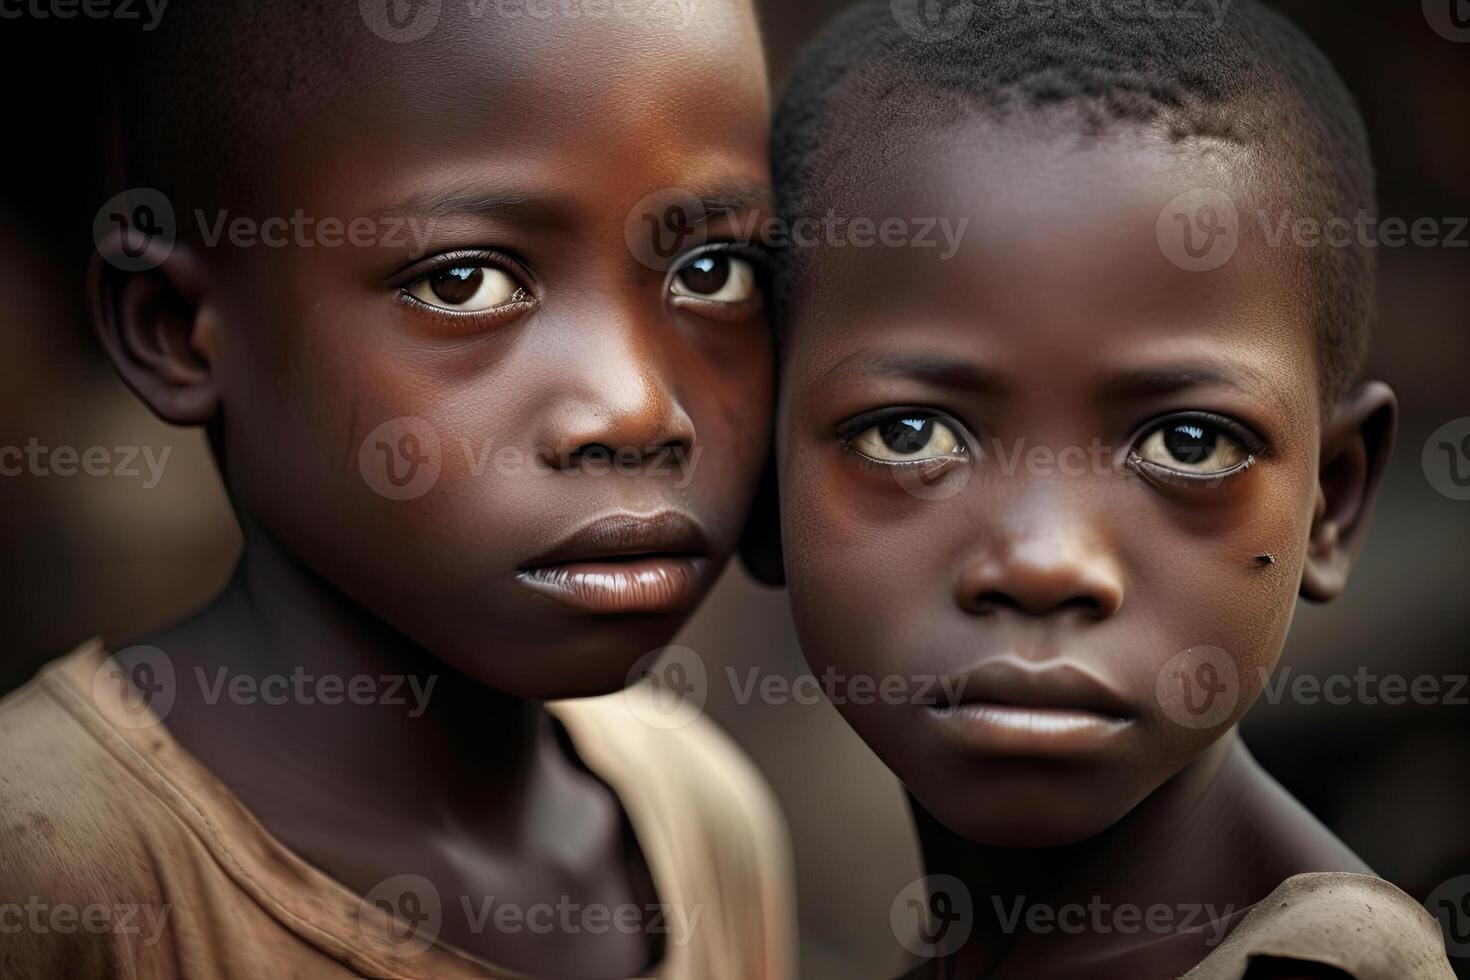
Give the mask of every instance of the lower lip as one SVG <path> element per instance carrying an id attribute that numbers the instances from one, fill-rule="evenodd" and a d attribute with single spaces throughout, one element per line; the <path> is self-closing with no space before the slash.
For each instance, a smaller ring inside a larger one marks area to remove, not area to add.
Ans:
<path id="1" fill-rule="evenodd" d="M 667 613 L 689 608 L 698 597 L 710 562 L 705 557 L 646 557 L 629 561 L 594 561 L 570 563 L 527 570 L 517 575 L 518 581 L 538 595 L 579 611 L 608 614 Z"/>
<path id="2" fill-rule="evenodd" d="M 1084 710 L 978 702 L 930 710 L 947 736 L 967 749 L 997 754 L 1053 756 L 1061 757 L 1083 755 L 1103 751 L 1131 727 L 1133 721 Z"/>

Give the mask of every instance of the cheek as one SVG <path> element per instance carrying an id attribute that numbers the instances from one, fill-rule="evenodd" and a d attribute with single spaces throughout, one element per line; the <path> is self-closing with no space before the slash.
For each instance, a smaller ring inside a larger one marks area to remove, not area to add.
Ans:
<path id="1" fill-rule="evenodd" d="M 725 328 L 691 348 L 686 363 L 678 367 L 679 397 L 690 413 L 696 430 L 696 447 L 702 454 L 701 465 L 723 470 L 722 477 L 734 480 L 734 487 L 753 491 L 771 446 L 773 413 L 773 350 L 768 327 L 762 323 Z"/>
<path id="2" fill-rule="evenodd" d="M 353 583 L 371 569 L 383 581 L 451 588 L 501 564 L 496 550 L 514 551 L 526 525 L 510 523 L 518 514 L 503 504 L 526 496 L 498 492 L 530 461 L 526 453 L 508 459 L 499 450 L 516 446 L 513 418 L 485 403 L 486 387 L 435 372 L 429 359 L 393 348 L 388 322 L 393 308 L 339 299 L 328 316 L 323 302 L 304 302 L 302 296 L 272 296 L 264 289 L 232 311 L 231 332 L 247 341 L 230 346 L 223 414 L 228 479 L 239 507 L 323 576 L 354 593 Z"/>
<path id="3" fill-rule="evenodd" d="M 1136 660 L 1128 682 L 1136 689 L 1155 691 L 1156 721 L 1171 742 L 1198 750 L 1241 718 L 1261 694 L 1279 657 L 1294 614 L 1311 514 L 1313 468 L 1276 460 L 1248 474 L 1254 483 L 1235 497 L 1191 515 L 1187 523 L 1155 524 L 1169 532 L 1153 541 L 1146 552 L 1132 555 L 1133 575 L 1123 613 L 1139 622 L 1138 637 L 1148 643 L 1151 654 Z M 1273 554 L 1274 564 L 1258 564 L 1256 555 Z"/>
<path id="4" fill-rule="evenodd" d="M 946 590 L 932 578 L 932 566 L 926 563 L 930 534 L 944 523 L 934 509 L 944 504 L 916 501 L 894 486 L 886 492 L 860 492 L 853 487 L 853 475 L 843 471 L 851 464 L 829 446 L 802 446 L 782 472 L 782 508 L 788 591 L 803 649 L 814 667 L 874 676 L 901 675 L 912 669 L 926 623 L 932 626 L 947 600 Z"/>

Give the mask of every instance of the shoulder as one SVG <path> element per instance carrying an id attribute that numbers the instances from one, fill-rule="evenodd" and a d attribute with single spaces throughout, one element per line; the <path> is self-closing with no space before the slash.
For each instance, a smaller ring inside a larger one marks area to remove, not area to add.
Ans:
<path id="1" fill-rule="evenodd" d="M 752 975 L 788 977 L 794 953 L 794 890 L 788 829 L 772 791 L 752 762 L 724 731 L 700 710 L 671 710 L 664 694 L 645 682 L 610 696 L 554 703 L 550 708 L 567 729 L 582 760 L 619 795 L 652 868 L 663 900 L 703 909 L 704 919 L 719 922 L 720 950 L 705 950 L 716 964 L 725 955 L 749 963 L 764 962 Z M 695 949 L 685 948 L 681 954 L 695 957 Z"/>
<path id="2" fill-rule="evenodd" d="M 101 646 L 89 644 L 43 667 L 37 677 L 0 700 L 0 827 L 0 875 L 10 884 L 29 870 L 49 885 L 68 884 L 85 893 L 89 884 L 115 886 L 131 855 L 144 856 L 139 830 L 157 831 L 168 825 L 169 813 L 138 775 L 135 749 L 112 732 L 82 686 L 107 660 Z"/>
<path id="3" fill-rule="evenodd" d="M 135 831 L 151 822 L 167 821 L 167 814 L 149 796 L 68 702 L 70 696 L 81 697 L 57 672 L 88 670 L 92 651 L 84 648 L 43 668 L 37 677 L 0 700 L 0 891 L 7 901 L 0 909 L 5 965 L 21 975 L 46 975 L 52 967 L 68 975 L 114 976 L 124 968 L 130 941 L 149 932 L 142 923 L 166 921 L 168 905 L 163 886 L 151 872 L 152 858 L 146 836 Z"/>
<path id="4" fill-rule="evenodd" d="M 1187 975 L 1185 980 L 1240 980 L 1255 959 L 1296 962 L 1333 967 L 1358 980 L 1454 980 L 1437 923 L 1415 900 L 1390 883 L 1372 875 L 1336 872 L 1301 874 L 1288 878 L 1242 920 L 1211 955 Z"/>
<path id="5" fill-rule="evenodd" d="M 552 712 L 570 730 L 578 752 L 592 768 L 613 783 L 620 794 L 642 796 L 646 791 L 658 805 L 697 816 L 714 844 L 770 852 L 785 859 L 787 831 L 782 813 L 765 779 L 739 746 L 706 714 L 697 710 L 674 714 L 657 701 L 662 696 L 649 684 L 639 684 L 611 696 L 554 703 Z"/>

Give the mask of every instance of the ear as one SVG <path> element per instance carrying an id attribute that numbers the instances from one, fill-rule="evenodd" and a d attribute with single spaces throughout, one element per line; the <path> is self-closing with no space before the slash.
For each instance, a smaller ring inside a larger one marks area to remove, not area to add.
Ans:
<path id="1" fill-rule="evenodd" d="M 1360 384 L 1342 397 L 1324 425 L 1315 510 L 1300 590 L 1303 597 L 1316 602 L 1330 601 L 1343 593 L 1350 572 L 1363 543 L 1395 437 L 1398 407 L 1395 395 L 1387 385 L 1376 381 Z"/>
<path id="2" fill-rule="evenodd" d="M 87 287 L 90 319 L 100 343 L 124 382 L 164 421 L 181 425 L 207 424 L 215 415 L 219 405 L 217 381 L 208 356 L 208 339 L 198 327 L 206 277 L 201 262 L 188 246 L 154 237 L 144 240 L 135 232 L 115 229 L 101 236 L 89 266 Z"/>
<path id="3" fill-rule="evenodd" d="M 747 571 L 757 582 L 776 587 L 785 585 L 784 562 L 781 545 L 779 511 L 779 497 L 774 448 L 766 463 L 752 508 L 739 544 L 740 557 Z"/>

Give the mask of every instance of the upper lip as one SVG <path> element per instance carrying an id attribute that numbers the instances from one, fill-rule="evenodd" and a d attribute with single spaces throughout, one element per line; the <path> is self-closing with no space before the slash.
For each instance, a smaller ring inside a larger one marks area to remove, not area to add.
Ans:
<path id="1" fill-rule="evenodd" d="M 577 562 L 638 556 L 676 556 L 697 557 L 709 554 L 709 544 L 703 529 L 695 519 L 679 511 L 663 510 L 651 514 L 621 513 L 606 515 L 592 520 L 566 535 L 548 549 L 524 563 L 520 570 Z"/>
<path id="2" fill-rule="evenodd" d="M 982 663 L 967 673 L 953 678 L 959 686 L 958 704 L 990 703 L 1023 707 L 1083 710 L 1122 719 L 1133 717 L 1134 713 L 1125 699 L 1086 668 L 1070 662 L 1050 662 L 1034 663 L 1007 656 Z"/>

